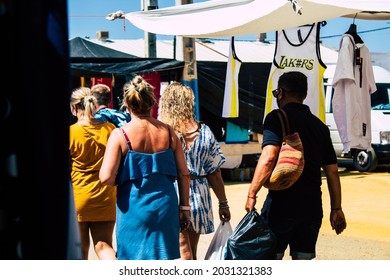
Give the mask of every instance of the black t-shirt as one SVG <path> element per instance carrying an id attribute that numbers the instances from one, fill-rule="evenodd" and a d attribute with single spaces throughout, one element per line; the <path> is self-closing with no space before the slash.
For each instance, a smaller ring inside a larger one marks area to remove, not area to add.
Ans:
<path id="1" fill-rule="evenodd" d="M 302 142 L 304 150 L 305 164 L 303 172 L 299 179 L 288 190 L 274 191 L 269 191 L 269 195 L 272 199 L 270 212 L 271 218 L 279 216 L 300 217 L 322 217 L 323 213 L 322 211 L 321 188 L 322 181 L 321 174 L 321 166 L 337 163 L 337 158 L 332 144 L 328 127 L 319 119 L 311 113 L 307 105 L 296 103 L 290 103 L 283 107 L 288 116 L 290 127 L 290 133 L 298 132 Z M 268 114 L 264 122 L 263 139 L 262 146 L 271 145 L 281 146 L 282 138 L 281 124 L 275 110 Z"/>

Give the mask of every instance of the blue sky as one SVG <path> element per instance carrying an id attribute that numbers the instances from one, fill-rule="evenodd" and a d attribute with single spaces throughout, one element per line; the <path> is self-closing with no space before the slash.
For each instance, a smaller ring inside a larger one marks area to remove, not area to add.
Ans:
<path id="1" fill-rule="evenodd" d="M 69 34 L 69 38 L 80 37 L 96 38 L 96 32 L 101 30 L 108 31 L 110 39 L 132 39 L 143 38 L 144 32 L 131 24 L 129 21 L 120 19 L 110 21 L 105 19 L 107 14 L 121 10 L 126 13 L 131 12 L 140 11 L 142 0 L 68 0 Z M 371 20 L 355 20 L 358 33 L 371 52 L 390 52 L 390 21 L 386 20 L 377 21 Z M 349 18 L 340 18 L 327 21 L 327 25 L 321 28 L 321 36 L 323 44 L 337 48 L 342 34 L 346 32 L 353 20 Z M 175 0 L 158 0 L 159 8 L 169 7 L 175 5 Z M 237 40 L 244 39 L 255 39 L 255 35 L 250 35 L 243 37 L 237 37 Z M 267 34 L 267 39 L 273 40 L 276 33 L 272 32 Z M 194 0 L 193 3 L 202 2 L 205 0 Z M 158 38 L 169 38 L 169 36 L 163 36 L 159 35 Z"/>

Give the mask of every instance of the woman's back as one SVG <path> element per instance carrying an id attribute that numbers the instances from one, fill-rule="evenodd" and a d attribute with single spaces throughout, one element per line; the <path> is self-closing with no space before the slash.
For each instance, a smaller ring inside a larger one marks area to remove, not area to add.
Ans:
<path id="1" fill-rule="evenodd" d="M 118 172 L 117 211 L 117 259 L 137 260 L 160 259 L 175 259 L 180 257 L 178 242 L 179 238 L 178 197 L 174 186 L 174 182 L 177 176 L 175 159 L 173 151 L 170 147 L 170 136 L 168 126 L 156 121 L 135 118 L 121 129 L 123 140 L 126 144 L 127 151 L 122 158 L 121 166 Z"/>
<path id="2" fill-rule="evenodd" d="M 116 226 L 117 248 L 117 258 L 129 260 L 163 260 L 180 258 L 179 243 L 179 233 L 182 225 L 183 230 L 188 227 L 189 214 L 178 210 L 179 206 L 188 207 L 189 179 L 188 171 L 185 161 L 184 154 L 179 144 L 179 140 L 172 128 L 151 116 L 151 110 L 155 103 L 153 87 L 140 77 L 136 77 L 124 86 L 124 105 L 131 114 L 131 121 L 120 128 L 115 129 L 109 139 L 100 174 L 100 180 L 112 185 L 117 183 L 117 222 Z M 178 177 L 178 187 L 176 191 L 174 182 Z"/>
<path id="3" fill-rule="evenodd" d="M 123 125 L 123 130 L 125 131 L 129 138 L 131 145 L 133 151 L 144 153 L 154 153 L 168 149 L 170 146 L 171 139 L 170 138 L 170 133 L 167 125 L 151 117 L 139 117 L 133 116 L 132 120 L 130 123 Z"/>

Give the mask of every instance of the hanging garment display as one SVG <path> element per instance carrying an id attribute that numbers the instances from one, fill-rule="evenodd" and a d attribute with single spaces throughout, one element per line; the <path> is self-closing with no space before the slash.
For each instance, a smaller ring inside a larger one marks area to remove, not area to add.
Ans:
<path id="1" fill-rule="evenodd" d="M 367 150 L 371 145 L 371 100 L 370 95 L 376 91 L 376 87 L 370 53 L 364 42 L 358 43 L 354 40 L 355 36 L 347 32 L 342 37 L 340 42 L 339 53 L 332 85 L 334 89 L 334 95 L 332 101 L 333 113 L 335 121 L 343 146 L 343 153 L 347 153 L 352 149 L 358 149 Z"/>
<path id="2" fill-rule="evenodd" d="M 227 118 L 235 118 L 239 117 L 239 87 L 238 78 L 240 69 L 242 62 L 237 56 L 235 52 L 234 43 L 234 37 L 231 37 L 230 43 L 229 54 L 227 65 L 226 78 L 225 84 L 223 104 L 222 117 Z"/>
<path id="3" fill-rule="evenodd" d="M 313 24 L 296 27 L 279 31 L 276 31 L 276 43 L 274 56 L 267 85 L 266 100 L 264 119 L 268 113 L 277 108 L 276 100 L 271 93 L 277 88 L 279 78 L 284 72 L 297 71 L 304 73 L 308 79 L 308 89 L 307 96 L 303 103 L 310 107 L 311 112 L 325 123 L 325 99 L 323 81 L 323 76 L 326 69 L 326 66 L 321 59 L 320 50 L 320 23 L 313 23 Z"/>

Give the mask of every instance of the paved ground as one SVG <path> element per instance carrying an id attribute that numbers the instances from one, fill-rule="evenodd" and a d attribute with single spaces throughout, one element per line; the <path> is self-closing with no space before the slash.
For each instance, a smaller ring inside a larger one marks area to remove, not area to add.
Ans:
<path id="1" fill-rule="evenodd" d="M 343 196 L 343 208 L 347 221 L 347 229 L 340 235 L 336 235 L 331 229 L 329 221 L 329 197 L 325 181 L 323 177 L 323 204 L 325 216 L 317 245 L 317 260 L 390 260 L 390 166 L 384 166 L 371 173 L 362 173 L 341 168 L 340 171 Z M 249 182 L 226 182 L 226 190 L 232 214 L 231 224 L 233 228 L 237 225 L 246 212 L 244 208 Z M 198 258 L 203 259 L 213 235 L 214 234 L 201 235 L 198 253 Z M 266 190 L 262 189 L 259 194 L 258 200 L 258 204 L 262 204 L 266 194 Z M 213 197 L 214 207 L 214 213 L 218 213 L 217 208 L 218 204 L 215 197 Z M 97 259 L 92 250 L 90 253 L 91 259 Z M 290 259 L 289 255 L 284 259 Z"/>

